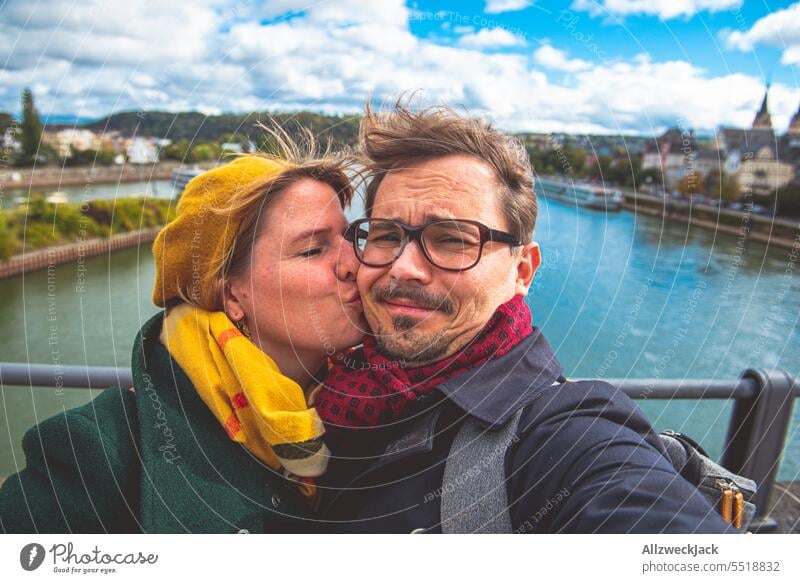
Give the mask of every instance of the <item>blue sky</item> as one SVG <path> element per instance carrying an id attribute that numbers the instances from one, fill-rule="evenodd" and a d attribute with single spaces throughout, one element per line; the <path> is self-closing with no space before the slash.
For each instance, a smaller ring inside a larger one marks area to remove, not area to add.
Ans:
<path id="1" fill-rule="evenodd" d="M 258 1 L 200 0 L 191 3 L 156 0 L 6 0 L 0 6 L 0 110 L 18 111 L 20 89 L 30 85 L 44 115 L 95 117 L 122 110 L 199 110 L 207 113 L 307 109 L 328 112 L 359 112 L 368 94 L 377 102 L 410 90 L 420 90 L 420 102 L 464 106 L 510 130 L 654 134 L 676 123 L 708 132 L 721 125 L 747 126 L 761 101 L 765 79 L 771 79 L 770 106 L 775 124 L 781 131 L 800 104 L 800 2 L 765 2 L 761 0 L 536 0 L 414 1 L 392 0 Z"/>
<path id="2" fill-rule="evenodd" d="M 597 54 L 589 49 L 586 42 L 575 38 L 576 31 L 593 36 L 593 42 L 611 58 L 629 59 L 645 51 L 656 61 L 684 59 L 715 74 L 735 71 L 797 86 L 796 68 L 781 64 L 782 49 L 778 46 L 761 45 L 752 51 L 728 50 L 720 36 L 721 31 L 739 29 L 793 4 L 789 1 L 767 3 L 762 1 L 730 2 L 731 8 L 712 11 L 703 9 L 689 18 L 686 14 L 663 20 L 659 14 L 638 12 L 629 14 L 602 12 L 596 16 L 571 6 L 569 2 L 541 1 L 535 2 L 519 2 L 526 8 L 500 13 L 486 13 L 484 1 L 417 2 L 410 4 L 418 9 L 422 16 L 411 19 L 411 30 L 420 37 L 435 36 L 453 39 L 458 36 L 452 29 L 441 29 L 444 22 L 476 27 L 501 27 L 524 35 L 534 47 L 540 43 L 548 43 L 566 50 L 577 59 L 596 60 Z M 526 47 L 513 47 L 507 51 L 524 52 Z M 669 3 L 681 5 L 680 0 Z"/>

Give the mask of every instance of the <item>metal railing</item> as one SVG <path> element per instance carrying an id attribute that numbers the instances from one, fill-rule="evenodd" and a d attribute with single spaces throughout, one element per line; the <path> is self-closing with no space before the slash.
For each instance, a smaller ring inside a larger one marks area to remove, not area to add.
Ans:
<path id="1" fill-rule="evenodd" d="M 604 379 L 634 399 L 696 399 L 735 400 L 720 461 L 725 468 L 757 481 L 758 489 L 755 502 L 759 512 L 750 527 L 752 532 L 773 532 L 778 525 L 768 514 L 768 506 L 792 417 L 795 398 L 800 397 L 800 384 L 783 370 L 746 369 L 738 379 L 728 380 L 686 379 Z M 130 369 L 107 367 L 63 366 L 19 363 L 0 363 L 0 387 L 13 386 L 102 389 L 111 386 L 132 386 L 132 377 Z"/>

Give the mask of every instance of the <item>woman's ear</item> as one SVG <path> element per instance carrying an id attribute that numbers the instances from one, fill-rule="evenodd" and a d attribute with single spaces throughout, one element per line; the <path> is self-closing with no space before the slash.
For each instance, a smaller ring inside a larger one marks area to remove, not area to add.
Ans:
<path id="1" fill-rule="evenodd" d="M 529 289 L 535 274 L 541 264 L 541 254 L 539 246 L 537 242 L 532 242 L 523 246 L 519 255 L 517 265 L 517 274 L 515 292 L 518 295 L 527 295 Z"/>
<path id="2" fill-rule="evenodd" d="M 238 285 L 228 280 L 223 284 L 223 296 L 224 310 L 229 319 L 234 323 L 242 320 L 245 316 L 244 306 L 240 298 L 241 293 Z"/>

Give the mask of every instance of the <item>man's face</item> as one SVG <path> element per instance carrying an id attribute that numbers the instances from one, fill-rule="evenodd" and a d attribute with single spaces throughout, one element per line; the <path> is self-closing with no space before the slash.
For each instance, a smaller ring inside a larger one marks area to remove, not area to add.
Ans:
<path id="1" fill-rule="evenodd" d="M 376 337 L 378 349 L 385 356 L 419 365 L 437 361 L 452 355 L 477 335 L 498 307 L 517 294 L 526 294 L 539 260 L 538 247 L 534 243 L 512 250 L 507 243 L 489 242 L 485 244 L 480 262 L 471 269 L 459 272 L 446 271 L 430 264 L 417 242 L 410 242 L 393 264 L 378 268 L 361 265 L 357 278 L 366 317 Z M 478 221 L 493 229 L 508 231 L 509 227 L 500 209 L 500 187 L 490 166 L 475 157 L 463 155 L 452 155 L 415 164 L 389 172 L 384 178 L 376 194 L 371 217 L 396 220 L 412 226 L 420 226 L 437 219 L 469 219 Z"/>

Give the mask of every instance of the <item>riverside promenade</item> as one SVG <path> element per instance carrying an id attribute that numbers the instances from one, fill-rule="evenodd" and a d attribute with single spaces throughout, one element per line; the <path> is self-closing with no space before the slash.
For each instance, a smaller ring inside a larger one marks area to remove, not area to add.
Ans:
<path id="1" fill-rule="evenodd" d="M 711 230 L 757 241 L 770 245 L 790 249 L 800 248 L 800 220 L 791 220 L 753 213 L 746 210 L 741 211 L 722 208 L 689 200 L 662 197 L 622 190 L 625 200 L 622 207 L 633 212 L 662 217 L 667 220 L 678 221 Z"/>
<path id="2" fill-rule="evenodd" d="M 624 195 L 623 209 L 639 214 L 660 217 L 666 222 L 682 223 L 737 237 L 761 242 L 771 246 L 794 250 L 800 248 L 800 218 L 788 219 L 753 213 L 746 207 L 741 210 L 734 210 L 708 204 L 697 200 L 659 196 L 630 190 L 608 183 L 608 187 L 619 191 Z M 546 179 L 565 179 L 564 175 L 540 175 Z M 575 182 L 584 182 L 577 178 Z"/>
<path id="3" fill-rule="evenodd" d="M 109 253 L 137 246 L 143 243 L 153 243 L 161 227 L 151 229 L 146 229 L 115 235 L 105 239 L 89 239 L 68 244 L 56 246 L 14 256 L 6 261 L 0 261 L 0 279 L 42 269 L 52 269 L 58 265 L 69 263 L 75 263 L 79 279 L 85 270 L 84 263 L 86 258 Z"/>
<path id="4" fill-rule="evenodd" d="M 104 166 L 96 165 L 77 167 L 43 166 L 32 168 L 14 168 L 0 169 L 0 186 L 4 189 L 31 189 L 55 187 L 109 184 L 136 182 L 146 182 L 171 179 L 173 170 L 191 165 L 169 160 L 151 164 L 139 165 L 129 164 Z M 197 164 L 202 168 L 210 168 L 216 165 L 215 161 Z"/>

